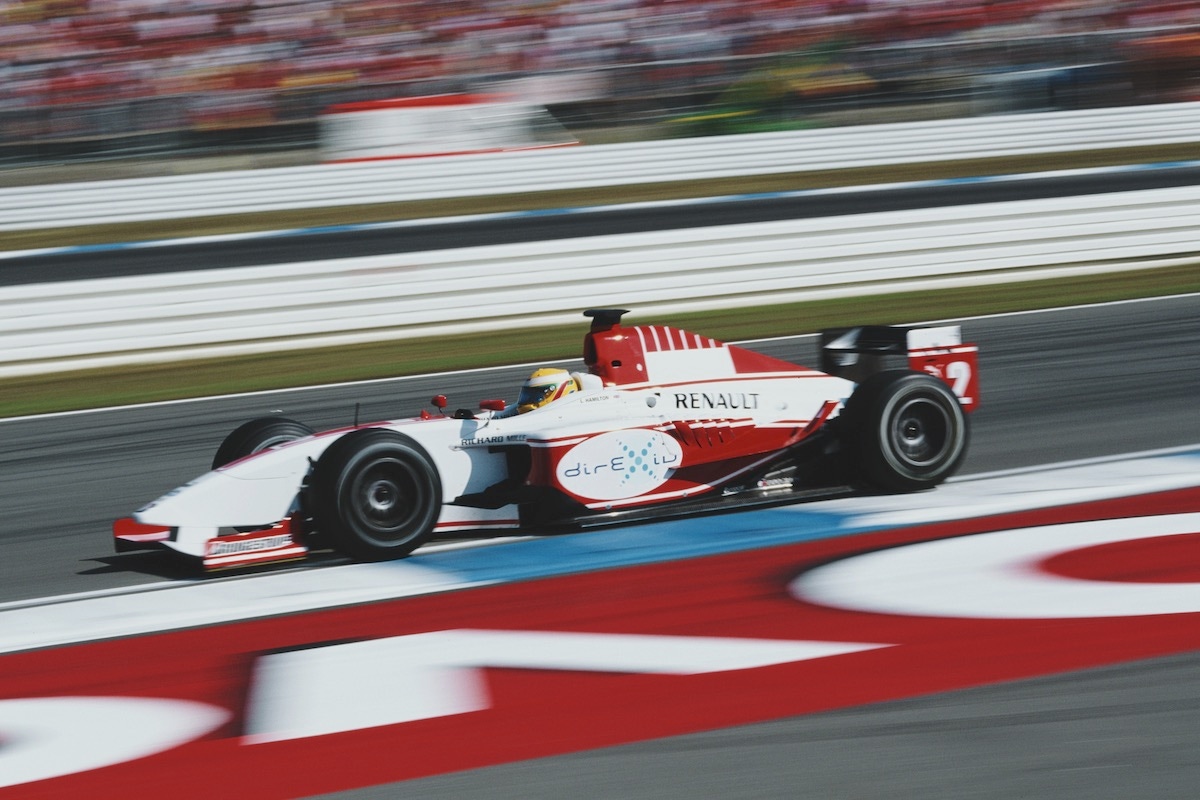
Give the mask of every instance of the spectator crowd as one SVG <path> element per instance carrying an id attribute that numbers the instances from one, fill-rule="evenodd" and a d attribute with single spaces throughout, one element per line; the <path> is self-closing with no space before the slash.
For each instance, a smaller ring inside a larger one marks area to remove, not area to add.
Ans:
<path id="1" fill-rule="evenodd" d="M 1200 3 L 1077 0 L 0 0 L 0 109 L 57 104 L 88 104 L 140 97 L 239 90 L 275 90 L 348 84 L 398 84 L 419 80 L 524 74 L 637 62 L 788 52 L 834 37 L 864 44 L 945 37 L 1027 35 L 1031 28 L 1045 32 L 1167 25 L 1194 22 Z"/>

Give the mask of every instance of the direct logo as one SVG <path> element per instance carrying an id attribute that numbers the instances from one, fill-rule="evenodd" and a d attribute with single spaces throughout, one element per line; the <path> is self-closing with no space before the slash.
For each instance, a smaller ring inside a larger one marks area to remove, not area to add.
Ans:
<path id="1" fill-rule="evenodd" d="M 589 439 L 570 449 L 559 462 L 556 473 L 560 485 L 577 496 L 599 500 L 621 499 L 641 495 L 662 485 L 682 460 L 682 449 L 674 439 L 658 432 L 645 430 L 628 430 L 606 433 Z"/>

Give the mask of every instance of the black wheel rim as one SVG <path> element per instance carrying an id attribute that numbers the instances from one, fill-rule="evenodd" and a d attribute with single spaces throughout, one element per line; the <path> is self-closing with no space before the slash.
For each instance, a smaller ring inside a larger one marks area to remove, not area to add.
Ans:
<path id="1" fill-rule="evenodd" d="M 364 537 L 379 545 L 393 545 L 402 543 L 420 530 L 419 524 L 431 502 L 427 485 L 409 463 L 395 458 L 378 458 L 365 465 L 355 476 L 348 487 L 346 509 L 354 525 Z"/>
<path id="2" fill-rule="evenodd" d="M 911 398 L 897 408 L 890 427 L 891 449 L 898 459 L 913 468 L 926 468 L 937 465 L 943 458 L 951 437 L 952 421 L 949 413 L 941 404 L 930 398 Z"/>

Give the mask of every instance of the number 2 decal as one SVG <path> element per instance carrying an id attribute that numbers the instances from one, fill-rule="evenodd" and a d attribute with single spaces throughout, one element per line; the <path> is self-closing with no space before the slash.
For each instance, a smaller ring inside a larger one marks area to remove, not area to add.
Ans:
<path id="1" fill-rule="evenodd" d="M 961 398 L 966 398 L 973 372 L 971 364 L 965 361 L 955 361 L 948 364 L 945 371 L 946 379 L 952 382 L 952 389 L 957 396 Z"/>
<path id="2" fill-rule="evenodd" d="M 978 349 L 975 345 L 962 345 L 947 351 L 934 352 L 926 351 L 914 351 L 910 353 L 909 364 L 912 369 L 923 371 L 948 384 L 963 406 L 972 411 L 978 404 L 979 386 L 976 366 Z"/>

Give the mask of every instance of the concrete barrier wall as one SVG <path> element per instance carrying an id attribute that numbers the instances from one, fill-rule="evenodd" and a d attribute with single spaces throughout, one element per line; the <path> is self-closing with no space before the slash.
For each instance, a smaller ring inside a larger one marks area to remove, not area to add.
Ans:
<path id="1" fill-rule="evenodd" d="M 578 322 L 580 309 L 596 306 L 621 306 L 648 313 L 772 304 L 802 300 L 1150 267 L 1194 256 L 1200 248 L 1195 220 L 1200 217 L 1200 186 L 1158 190 L 737 225 L 242 268 L 7 287 L 0 288 L 0 377 L 86 367 L 238 354 L 442 334 Z"/>
<path id="2" fill-rule="evenodd" d="M 1200 102 L 1109 109 L 988 117 L 566 148 L 562 149 L 257 170 L 159 178 L 0 189 L 0 231 L 367 204 L 736 177 L 974 158 L 1200 142 Z"/>

